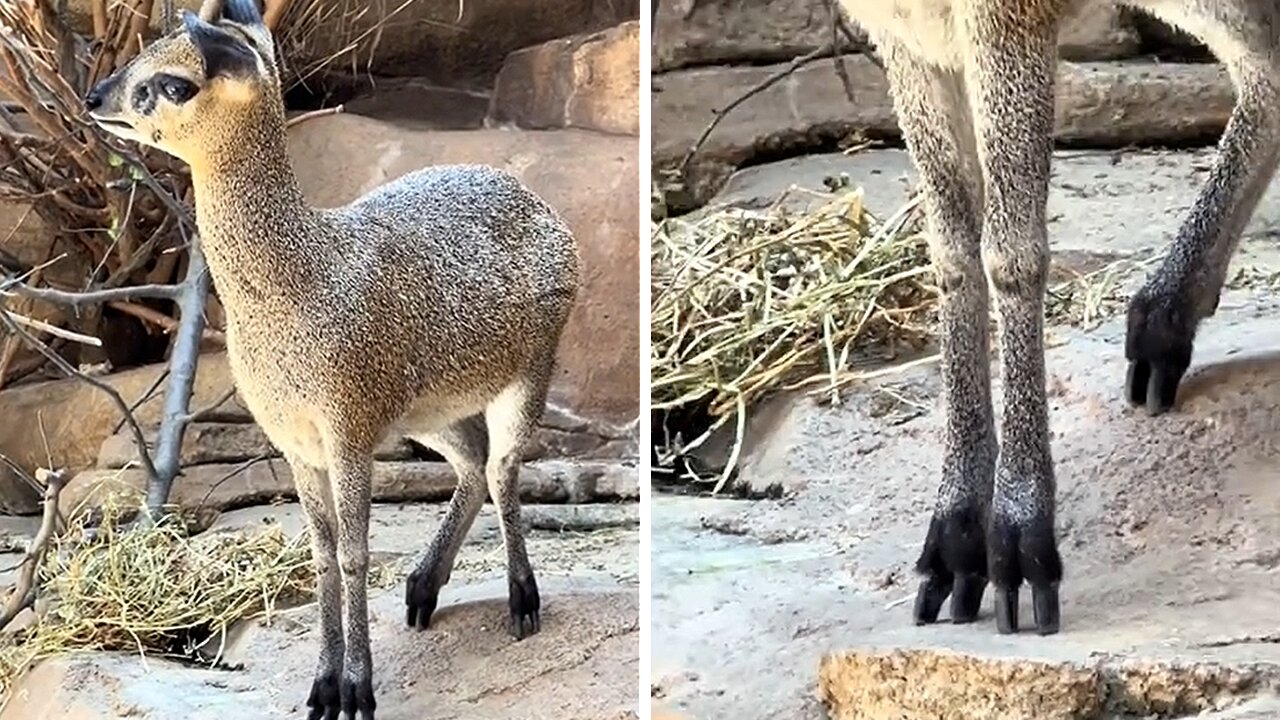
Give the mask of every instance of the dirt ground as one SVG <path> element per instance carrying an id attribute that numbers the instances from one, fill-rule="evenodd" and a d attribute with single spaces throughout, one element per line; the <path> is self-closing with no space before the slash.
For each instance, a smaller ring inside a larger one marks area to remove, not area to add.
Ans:
<path id="1" fill-rule="evenodd" d="M 1174 413 L 1151 419 L 1124 400 L 1123 315 L 1092 329 L 1049 328 L 1048 370 L 1054 454 L 1057 466 L 1060 546 L 1066 565 L 1060 635 L 997 635 L 988 596 L 979 623 L 913 627 L 910 614 L 917 582 L 911 568 L 925 534 L 941 459 L 937 367 L 921 367 L 856 391 L 835 407 L 799 397 L 779 401 L 784 409 L 747 455 L 752 485 L 780 484 L 790 492 L 781 500 L 733 500 L 662 496 L 653 505 L 654 698 L 693 718 L 826 718 L 816 688 L 820 658 L 829 651 L 935 647 L 987 658 L 1014 658 L 1095 665 L 1155 661 L 1267 668 L 1269 678 L 1280 661 L 1275 609 L 1280 601 L 1280 452 L 1280 318 L 1274 292 L 1258 286 L 1225 292 L 1217 315 L 1202 326 L 1193 365 Z M 1170 237 L 1207 164 L 1204 153 L 1146 153 L 1060 162 L 1054 185 L 1051 232 L 1056 258 L 1075 251 L 1112 256 L 1136 255 Z M 903 154 L 822 157 L 756 170 L 756 181 L 730 184 L 740 198 L 765 197 L 792 182 L 815 185 L 834 170 L 893 192 Z M 1274 236 L 1280 211 L 1273 189 L 1249 231 L 1236 265 L 1276 271 Z M 1276 717 L 1270 681 L 1250 689 L 1253 698 L 1219 717 Z"/>
<path id="2" fill-rule="evenodd" d="M 530 720 L 620 720 L 637 717 L 639 660 L 638 517 L 636 506 L 528 506 L 524 515 L 533 525 L 528 544 L 543 600 L 542 632 L 516 643 L 506 631 L 505 557 L 493 508 L 486 507 L 464 547 L 430 630 L 411 631 L 404 625 L 403 571 L 391 586 L 370 593 L 370 620 L 379 720 L 439 720 L 469 718 L 526 718 Z M 125 718 L 208 720 L 275 720 L 306 717 L 305 703 L 318 653 L 315 604 L 238 627 L 229 637 L 223 660 L 235 670 L 209 670 L 126 653 L 90 654 L 44 663 L 29 676 L 0 716 L 2 720 L 103 720 Z M 375 506 L 370 539 L 371 555 L 402 570 L 410 567 L 433 533 L 442 509 L 436 505 Z M 301 531 L 297 505 L 236 511 L 220 518 L 220 527 L 244 527 L 272 520 L 289 532 Z"/>

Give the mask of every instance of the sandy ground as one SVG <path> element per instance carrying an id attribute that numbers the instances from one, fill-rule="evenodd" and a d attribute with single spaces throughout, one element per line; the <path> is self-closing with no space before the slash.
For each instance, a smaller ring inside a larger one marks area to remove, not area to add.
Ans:
<path id="1" fill-rule="evenodd" d="M 941 457 L 936 367 L 921 368 L 860 389 L 835 408 L 797 397 L 750 454 L 769 458 L 756 464 L 755 485 L 778 483 L 792 491 L 784 500 L 745 501 L 665 496 L 654 502 L 654 698 L 694 718 L 826 718 L 815 689 L 819 659 L 828 651 L 865 648 L 942 648 L 988 657 L 1091 663 L 1155 660 L 1236 664 L 1280 663 L 1275 608 L 1280 601 L 1280 447 L 1280 319 L 1273 294 L 1254 288 L 1224 293 L 1218 315 L 1204 325 L 1176 413 L 1152 419 L 1124 403 L 1123 317 L 1113 318 L 1095 329 L 1051 328 L 1048 361 L 1053 447 L 1057 467 L 1060 547 L 1066 564 L 1062 633 L 1052 637 L 996 635 L 988 597 L 979 623 L 914 628 L 909 614 L 917 583 L 911 568 L 925 534 Z M 1051 228 L 1055 251 L 1134 256 L 1150 244 L 1128 230 L 1155 238 L 1169 236 L 1194 189 L 1204 155 L 1150 154 L 1060 169 L 1051 207 L 1062 213 Z M 881 158 L 826 158 L 756 171 L 773 183 L 760 190 L 730 186 L 743 197 L 763 196 L 790 181 L 812 184 L 833 169 L 885 185 L 866 169 L 901 167 L 901 152 Z M 1280 203 L 1273 203 L 1256 217 L 1237 263 L 1275 269 L 1272 238 Z M 1276 717 L 1275 698 L 1262 697 L 1232 717 Z"/>
<path id="2" fill-rule="evenodd" d="M 402 572 L 393 586 L 370 593 L 370 614 L 379 720 L 439 720 L 469 718 L 549 720 L 611 720 L 637 717 L 639 658 L 638 557 L 638 519 L 635 505 L 610 506 L 550 506 L 526 508 L 526 518 L 535 524 L 528 543 L 543 599 L 542 632 L 516 643 L 505 630 L 506 602 L 505 558 L 493 509 L 487 506 L 462 552 L 431 629 L 419 633 L 404 626 Z M 274 720 L 306 717 L 305 703 L 318 651 L 314 604 L 280 613 L 270 623 L 252 622 L 232 633 L 224 659 L 237 670 L 212 670 L 123 654 L 95 654 L 49 662 L 39 667 L 0 715 L 2 720 L 103 720 L 121 718 L 208 720 Z M 431 535 L 442 509 L 437 506 L 375 506 L 370 541 L 372 555 L 401 569 L 411 566 Z M 218 526 L 233 527 L 278 520 L 290 533 L 302 527 L 296 505 L 241 510 L 222 517 Z"/>

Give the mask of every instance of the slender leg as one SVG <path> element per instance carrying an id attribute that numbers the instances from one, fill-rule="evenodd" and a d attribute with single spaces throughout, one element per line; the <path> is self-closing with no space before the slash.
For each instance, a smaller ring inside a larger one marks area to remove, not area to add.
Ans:
<path id="1" fill-rule="evenodd" d="M 310 708 L 309 720 L 336 720 L 340 709 L 339 679 L 341 674 L 345 646 L 342 629 L 342 611 L 341 582 L 336 555 L 336 526 L 327 474 L 323 469 L 312 467 L 294 458 L 288 458 L 310 537 L 314 564 L 317 577 L 317 593 L 320 613 L 321 647 L 317 670 L 307 703 Z"/>
<path id="2" fill-rule="evenodd" d="M 354 720 L 358 713 L 361 720 L 373 720 L 376 705 L 372 687 L 372 666 L 369 636 L 367 602 L 368 542 L 371 493 L 372 452 L 340 449 L 331 458 L 330 478 L 332 482 L 333 502 L 336 512 L 336 554 L 341 576 L 345 638 L 345 653 L 340 687 L 342 710 L 348 720 Z"/>
<path id="3" fill-rule="evenodd" d="M 1205 38 L 1228 68 L 1235 86 L 1237 102 L 1219 145 L 1217 159 L 1190 212 L 1184 220 L 1162 264 L 1130 302 L 1125 357 L 1130 361 L 1126 392 L 1132 404 L 1144 404 L 1152 415 L 1172 408 L 1180 380 L 1190 365 L 1194 340 L 1199 321 L 1215 313 L 1229 263 L 1245 227 L 1273 176 L 1280 151 L 1280 86 L 1277 82 L 1276 56 L 1280 10 L 1274 3 L 1140 3 Z"/>
<path id="4" fill-rule="evenodd" d="M 964 83 L 960 71 L 930 65 L 887 38 L 877 42 L 886 66 L 900 122 L 923 186 L 925 212 L 932 257 L 943 294 L 940 310 L 944 421 L 944 461 L 937 502 L 917 568 L 923 576 L 914 611 L 916 624 L 934 623 L 947 596 L 952 596 L 951 617 L 955 623 L 975 620 L 986 584 L 986 553 L 983 522 L 990 500 L 997 449 L 992 410 L 988 352 L 988 298 L 980 251 L 980 218 L 981 194 Z"/>
<path id="5" fill-rule="evenodd" d="M 1059 626 L 1058 587 L 1063 572 L 1054 534 L 1055 484 L 1049 438 L 1043 335 L 1043 307 L 1049 260 L 1045 215 L 1052 146 L 1057 20 L 1050 5 L 1032 11 L 1021 5 L 986 0 L 961 7 L 960 22 L 970 92 L 985 196 L 982 249 L 998 315 L 1003 398 L 1001 441 L 988 528 L 988 570 L 996 595 L 997 626 L 1001 633 L 1017 631 L 1017 594 L 1023 579 L 1031 585 L 1036 628 L 1042 635 L 1056 632 Z"/>
<path id="6" fill-rule="evenodd" d="M 490 494 L 499 511 L 502 532 L 508 561 L 509 603 L 512 633 L 518 640 L 540 631 L 540 599 L 534 574 L 526 552 L 520 509 L 518 475 L 523 446 L 530 435 L 544 407 L 546 390 L 546 375 L 542 373 L 537 380 L 527 379 L 515 382 L 491 402 L 484 415 L 489 434 L 490 450 L 486 470 Z"/>
<path id="7" fill-rule="evenodd" d="M 459 422 L 439 432 L 414 438 L 443 455 L 458 475 L 458 483 L 452 496 L 448 510 L 427 551 L 407 580 L 406 589 L 407 623 L 420 629 L 426 629 L 437 606 L 439 591 L 448 581 L 458 552 L 484 502 L 486 485 L 485 464 L 488 453 L 488 437 L 482 418 L 476 416 Z"/>

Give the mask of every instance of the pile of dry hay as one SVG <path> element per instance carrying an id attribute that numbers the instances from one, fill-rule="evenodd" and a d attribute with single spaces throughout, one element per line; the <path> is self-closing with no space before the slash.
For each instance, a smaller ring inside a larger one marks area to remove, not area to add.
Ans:
<path id="1" fill-rule="evenodd" d="M 666 466 L 695 449 L 736 418 L 736 435 L 727 464 L 720 472 L 714 490 L 719 491 L 737 466 L 748 410 L 769 391 L 809 388 L 838 401 L 840 389 L 850 383 L 937 359 L 933 354 L 886 369 L 858 370 L 864 360 L 880 363 L 903 346 L 917 351 L 934 337 L 938 294 L 918 214 L 919 195 L 883 221 L 866 210 L 861 189 L 823 196 L 824 203 L 803 213 L 787 211 L 788 195 L 763 211 L 727 208 L 697 215 L 695 220 L 676 218 L 656 222 L 651 243 L 652 287 L 652 401 L 655 411 L 701 406 L 713 420 L 697 438 L 667 437 L 658 443 L 656 464 Z M 1083 274 L 1069 272 L 1050 285 L 1046 299 L 1046 318 L 1051 323 L 1090 327 L 1124 309 L 1128 282 L 1161 258 L 1121 259 Z"/>
<path id="2" fill-rule="evenodd" d="M 277 524 L 254 532 L 212 532 L 190 538 L 179 522 L 132 528 L 123 523 L 124 507 L 138 508 L 138 502 L 127 503 L 117 496 L 106 501 L 96 527 L 88 530 L 89 513 L 77 514 L 68 531 L 51 544 L 40 569 L 40 606 L 45 606 L 31 625 L 0 640 L 0 696 L 7 698 L 15 682 L 35 661 L 71 652 L 87 650 L 118 650 L 190 658 L 201 643 L 224 636 L 223 631 L 238 620 L 272 613 L 279 605 L 300 603 L 312 597 L 315 582 L 306 537 L 288 539 Z M 217 646 L 203 650 L 220 652 Z"/>
<path id="3" fill-rule="evenodd" d="M 861 189 L 832 196 L 816 208 L 800 214 L 786 210 L 788 196 L 762 212 L 732 208 L 702 214 L 694 222 L 674 217 L 655 225 L 652 241 L 652 400 L 655 411 L 703 403 L 716 421 L 700 438 L 678 443 L 672 452 L 688 452 L 731 418 L 737 417 L 740 438 L 747 409 L 766 392 L 822 384 L 819 390 L 836 398 L 841 387 L 859 375 L 850 371 L 850 362 L 873 346 L 893 352 L 902 343 L 917 349 L 930 337 L 937 292 L 914 200 L 884 221 L 877 220 L 864 206 Z M 717 486 L 718 490 L 735 463 L 732 459 Z"/>

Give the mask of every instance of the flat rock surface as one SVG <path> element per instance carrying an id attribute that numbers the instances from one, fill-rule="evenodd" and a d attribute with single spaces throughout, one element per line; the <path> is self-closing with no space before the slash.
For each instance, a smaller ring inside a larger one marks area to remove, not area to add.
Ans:
<path id="1" fill-rule="evenodd" d="M 1058 479 L 1058 533 L 1065 564 L 1062 633 L 1052 637 L 996 634 L 989 595 L 977 624 L 913 627 L 910 610 L 917 582 L 912 569 L 927 527 L 942 458 L 937 366 L 923 366 L 856 389 L 835 408 L 796 398 L 790 415 L 800 426 L 768 450 L 776 480 L 795 489 L 781 500 L 750 501 L 660 496 L 653 503 L 654 693 L 669 709 L 695 717 L 816 719 L 828 717 L 818 694 L 819 663 L 828 653 L 935 650 L 973 657 L 972 665 L 1004 659 L 1107 673 L 1130 663 L 1170 663 L 1206 673 L 1215 668 L 1260 672 L 1255 686 L 1216 698 L 1212 717 L 1274 717 L 1275 699 L 1268 694 L 1280 656 L 1273 609 L 1280 600 L 1280 450 L 1274 434 L 1280 419 L 1280 302 L 1265 289 L 1226 290 L 1217 314 L 1203 324 L 1176 412 L 1152 419 L 1122 399 L 1124 317 L 1113 317 L 1092 330 L 1049 327 L 1047 364 L 1053 449 Z M 1205 154 L 1124 154 L 1115 165 L 1058 163 L 1051 232 L 1055 250 L 1126 254 L 1162 246 L 1192 196 Z M 1278 207 L 1269 194 L 1248 232 L 1241 261 L 1272 272 L 1280 266 L 1267 250 Z M 838 713 L 839 717 L 975 717 L 945 685 L 961 675 L 921 675 L 935 697 L 956 699 L 955 714 Z M 888 177 L 879 177 L 877 192 L 897 192 Z M 1022 617 L 1030 617 L 1029 594 L 1023 593 Z"/>
<path id="2" fill-rule="evenodd" d="M 504 552 L 491 509 L 486 509 L 462 551 L 430 630 L 419 632 L 405 629 L 402 578 L 434 531 L 440 508 L 408 505 L 401 509 L 375 507 L 370 552 L 400 568 L 394 585 L 370 594 L 371 633 L 379 720 L 432 720 L 517 717 L 544 720 L 619 720 L 636 717 L 638 662 L 638 532 L 621 507 L 610 526 L 589 531 L 573 529 L 574 513 L 551 509 L 569 523 L 568 529 L 531 532 L 529 546 L 543 600 L 542 632 L 516 643 L 505 631 L 507 608 Z M 90 654 L 43 663 L 22 683 L 13 701 L 0 713 L 2 720 L 112 720 L 116 718 L 214 720 L 278 720 L 303 716 L 319 644 L 314 604 L 275 614 L 270 625 L 254 621 L 233 632 L 224 657 L 242 670 L 210 670 L 127 654 Z M 296 506 L 280 508 L 255 508 L 224 515 L 218 527 L 240 527 L 276 520 L 290 533 L 301 525 Z"/>

